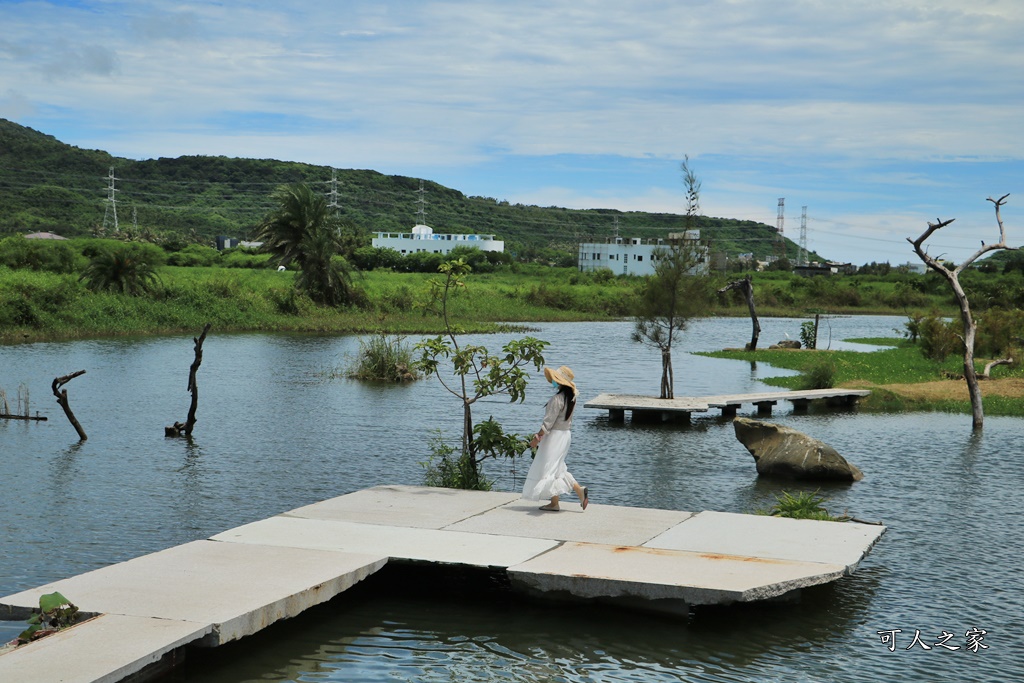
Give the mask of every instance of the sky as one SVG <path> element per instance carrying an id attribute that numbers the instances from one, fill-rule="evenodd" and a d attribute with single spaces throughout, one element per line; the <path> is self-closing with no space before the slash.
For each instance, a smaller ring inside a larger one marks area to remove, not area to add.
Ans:
<path id="1" fill-rule="evenodd" d="M 957 219 L 927 240 L 930 253 L 958 263 L 1001 234 L 990 198 L 1011 194 L 1001 211 L 1009 245 L 1024 245 L 1024 3 L 1017 0 L 533 0 L 502 1 L 296 0 L 206 2 L 197 0 L 0 0 L 0 116 L 77 146 L 138 160 L 196 154 L 284 160 L 377 171 L 434 181 L 467 194 L 532 205 L 684 213 L 686 204 L 680 164 L 686 156 L 701 182 L 701 214 L 777 224 L 779 198 L 784 198 L 784 235 L 798 242 L 806 206 L 807 247 L 829 259 L 854 263 L 918 261 L 906 239 L 921 236 L 930 221 Z"/>

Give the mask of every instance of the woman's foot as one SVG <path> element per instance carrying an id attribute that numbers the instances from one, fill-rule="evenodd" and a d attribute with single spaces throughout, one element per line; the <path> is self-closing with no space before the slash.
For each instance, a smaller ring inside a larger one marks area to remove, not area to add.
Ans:
<path id="1" fill-rule="evenodd" d="M 580 496 L 581 504 L 581 508 L 585 511 L 589 503 L 588 488 L 583 486 L 582 490 L 582 494 Z"/>
<path id="2" fill-rule="evenodd" d="M 559 511 L 560 509 L 557 504 L 550 503 L 539 508 L 539 509 L 543 511 Z"/>

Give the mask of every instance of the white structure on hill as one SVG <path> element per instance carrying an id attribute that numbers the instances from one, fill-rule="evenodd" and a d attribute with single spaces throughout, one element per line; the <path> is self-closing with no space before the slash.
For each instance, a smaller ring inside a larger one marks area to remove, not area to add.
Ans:
<path id="1" fill-rule="evenodd" d="M 616 274 L 645 276 L 654 274 L 659 250 L 667 250 L 680 241 L 684 243 L 684 248 L 692 248 L 697 264 L 691 269 L 690 274 L 706 274 L 709 266 L 707 246 L 699 243 L 700 230 L 691 230 L 684 233 L 670 233 L 667 238 L 650 239 L 614 237 L 603 243 L 580 243 L 578 255 L 578 267 L 580 271 L 592 271 L 602 269 L 610 269 Z"/>
<path id="2" fill-rule="evenodd" d="M 504 252 L 504 241 L 495 239 L 495 235 L 471 234 L 435 234 L 429 226 L 419 224 L 414 226 L 411 233 L 391 233 L 379 232 L 372 240 L 372 247 L 390 248 L 404 255 L 420 252 L 447 254 L 457 247 L 474 247 L 483 251 Z"/>

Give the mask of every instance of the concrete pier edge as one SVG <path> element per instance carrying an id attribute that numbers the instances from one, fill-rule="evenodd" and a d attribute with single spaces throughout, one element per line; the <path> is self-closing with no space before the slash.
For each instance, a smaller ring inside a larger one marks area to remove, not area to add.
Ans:
<path id="1" fill-rule="evenodd" d="M 0 655 L 0 681 L 52 680 L 67 683 L 119 683 L 179 661 L 186 647 L 214 647 L 246 637 L 336 597 L 393 561 L 480 568 L 505 572 L 515 589 L 671 612 L 687 611 L 691 605 L 794 599 L 802 588 L 832 582 L 852 573 L 886 529 L 881 526 L 788 519 L 707 511 L 697 513 L 593 504 L 585 511 L 568 502 L 559 513 L 544 512 L 515 493 L 465 491 L 411 486 L 378 486 L 322 501 L 185 544 L 0 598 L 0 617 L 20 615 L 37 606 L 40 595 L 58 590 L 85 612 L 99 614 L 89 621 Z"/>

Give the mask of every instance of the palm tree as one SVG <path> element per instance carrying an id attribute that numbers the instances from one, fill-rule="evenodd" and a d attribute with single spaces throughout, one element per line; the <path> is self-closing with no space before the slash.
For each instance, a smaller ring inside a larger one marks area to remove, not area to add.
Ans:
<path id="1" fill-rule="evenodd" d="M 336 255 L 340 249 L 339 239 L 332 231 L 324 229 L 307 236 L 300 244 L 301 255 L 298 260 L 302 268 L 295 281 L 296 286 L 307 293 L 311 299 L 319 303 L 334 306 L 350 303 L 353 298 L 353 290 L 347 261 L 341 257 Z"/>
<path id="2" fill-rule="evenodd" d="M 256 239 L 263 242 L 263 250 L 272 253 L 275 264 L 286 265 L 296 262 L 301 271 L 295 282 L 296 287 L 304 291 L 316 302 L 334 306 L 351 301 L 353 292 L 350 273 L 343 260 L 332 258 L 341 252 L 340 224 L 331 214 L 325 197 L 312 191 L 307 184 L 298 183 L 279 187 L 272 195 L 279 205 L 260 225 Z"/>
<path id="3" fill-rule="evenodd" d="M 136 296 L 150 291 L 159 280 L 156 270 L 160 263 L 156 252 L 135 245 L 123 244 L 108 250 L 101 250 L 92 259 L 80 277 L 92 291 L 110 291 Z"/>

